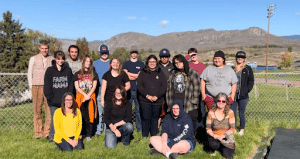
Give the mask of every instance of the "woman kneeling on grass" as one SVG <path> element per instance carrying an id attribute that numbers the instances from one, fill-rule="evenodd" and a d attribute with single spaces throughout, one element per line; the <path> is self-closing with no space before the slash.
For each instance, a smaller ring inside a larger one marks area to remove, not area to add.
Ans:
<path id="1" fill-rule="evenodd" d="M 82 118 L 80 110 L 77 108 L 76 104 L 75 99 L 72 93 L 68 92 L 63 95 L 63 96 L 61 108 L 59 108 L 55 111 L 54 116 L 54 127 L 55 131 L 54 140 L 58 147 L 61 151 L 71 151 L 74 149 L 84 149 L 84 145 L 80 135 L 82 127 Z"/>
<path id="2" fill-rule="evenodd" d="M 219 93 L 215 98 L 212 105 L 212 109 L 209 112 L 207 118 L 207 132 L 209 135 L 208 139 L 209 143 L 209 146 L 211 150 L 212 156 L 214 156 L 216 150 L 219 150 L 222 156 L 226 158 L 232 158 L 233 155 L 235 151 L 235 142 L 233 134 L 235 131 L 235 119 L 233 111 L 230 108 L 230 103 L 229 103 L 227 95 L 224 93 Z"/>
<path id="3" fill-rule="evenodd" d="M 104 119 L 105 123 L 109 129 L 105 129 L 105 145 L 107 148 L 111 148 L 117 145 L 118 138 L 122 140 L 123 145 L 130 145 L 130 138 L 133 132 L 134 128 L 132 122 L 131 124 L 132 114 L 132 108 L 131 104 L 127 100 L 127 96 L 126 91 L 124 86 L 120 85 L 115 88 L 114 93 L 112 98 L 112 102 L 107 102 L 104 108 Z"/>
<path id="4" fill-rule="evenodd" d="M 154 147 L 150 149 L 150 153 L 151 155 L 155 153 L 160 153 L 164 155 L 168 158 L 172 158 L 173 159 L 177 158 L 178 153 L 179 154 L 187 154 L 191 152 L 195 147 L 196 145 L 196 141 L 194 137 L 193 123 L 191 117 L 186 113 L 184 111 L 182 102 L 178 99 L 174 100 L 171 107 L 171 112 L 164 119 L 161 134 L 162 132 L 162 136 L 154 136 L 150 138 L 150 144 Z"/>

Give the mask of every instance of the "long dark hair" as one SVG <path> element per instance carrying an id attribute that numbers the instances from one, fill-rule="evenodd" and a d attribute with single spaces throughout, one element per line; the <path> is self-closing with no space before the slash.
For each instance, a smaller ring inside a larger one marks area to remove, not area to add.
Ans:
<path id="1" fill-rule="evenodd" d="M 73 117 L 77 116 L 77 110 L 76 112 L 77 106 L 74 95 L 72 95 L 74 94 L 70 92 L 66 92 L 63 96 L 62 101 L 61 108 L 63 115 L 67 116 L 66 115 L 65 106 L 65 100 L 68 95 L 72 96 L 72 100 L 73 102 L 72 107 L 72 111 Z"/>
<path id="2" fill-rule="evenodd" d="M 176 67 L 175 62 L 175 60 L 178 60 L 179 62 L 183 62 L 184 66 L 184 71 L 188 77 L 189 70 L 189 66 L 188 62 L 183 55 L 179 54 L 175 56 L 174 56 L 172 60 L 173 66 L 174 66 L 174 70 L 180 70 Z"/>
<path id="3" fill-rule="evenodd" d="M 122 96 L 121 103 L 122 104 L 118 106 L 121 107 L 122 107 L 126 105 L 127 103 L 127 93 L 125 87 L 121 85 L 115 87 L 112 99 L 112 102 L 114 106 L 117 100 L 116 96 L 115 98 L 115 93 L 117 89 L 119 89 Z"/>
<path id="4" fill-rule="evenodd" d="M 146 60 L 144 69 L 143 70 L 148 73 L 152 72 L 151 71 L 148 65 L 149 64 L 149 60 L 153 58 L 154 59 L 156 60 L 156 66 L 155 70 L 157 71 L 161 71 L 160 70 L 157 64 L 158 59 L 157 58 L 155 55 L 149 55 Z"/>
<path id="5" fill-rule="evenodd" d="M 220 93 L 215 97 L 212 105 L 212 110 L 215 112 L 216 111 L 218 107 L 217 105 L 217 101 L 222 97 L 224 97 L 226 102 L 226 104 L 225 108 L 223 112 L 225 114 L 225 118 L 227 116 L 230 110 L 230 107 L 231 105 L 228 100 L 228 96 L 224 93 L 222 92 Z"/>
<path id="6" fill-rule="evenodd" d="M 81 77 L 80 77 L 82 80 L 83 76 L 85 67 L 85 63 L 88 58 L 90 59 L 91 63 L 90 67 L 87 72 L 87 73 L 91 75 L 91 81 L 95 80 L 93 79 L 94 77 L 94 72 L 95 74 L 94 70 L 92 58 L 88 55 L 85 55 L 83 58 L 81 72 L 80 73 Z"/>

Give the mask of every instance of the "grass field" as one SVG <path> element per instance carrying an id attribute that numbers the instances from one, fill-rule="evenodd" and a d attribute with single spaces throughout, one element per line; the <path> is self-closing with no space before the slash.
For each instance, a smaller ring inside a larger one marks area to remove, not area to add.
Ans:
<path id="1" fill-rule="evenodd" d="M 34 137 L 32 116 L 33 117 L 32 103 L 22 105 L 4 109 L 0 109 L 0 121 L 1 125 L 0 134 L 0 158 L 166 158 L 158 154 L 151 156 L 149 154 L 149 138 L 142 138 L 140 133 L 134 132 L 134 138 L 131 142 L 131 145 L 126 147 L 119 143 L 117 147 L 110 149 L 105 148 L 104 141 L 104 134 L 99 137 L 93 137 L 91 142 L 84 141 L 85 146 L 85 150 L 76 150 L 71 153 L 67 152 L 63 153 L 56 149 L 55 143 L 49 143 L 45 138 L 37 140 Z M 261 139 L 268 136 L 271 137 L 276 133 L 269 131 L 277 127 L 282 127 L 292 129 L 300 128 L 299 122 L 300 120 L 300 103 L 299 88 L 290 87 L 288 88 L 289 96 L 287 101 L 286 92 L 286 87 L 258 84 L 256 86 L 256 94 L 254 88 L 250 95 L 250 100 L 247 107 L 246 114 L 247 121 L 244 136 L 235 135 L 236 143 L 236 149 L 235 158 L 237 159 L 252 158 L 256 152 L 257 148 L 260 146 L 268 144 L 268 141 L 261 142 Z M 180 156 L 178 158 L 222 158 L 219 153 L 214 157 L 204 151 L 202 144 L 197 143 L 196 147 L 192 153 L 188 155 Z"/>

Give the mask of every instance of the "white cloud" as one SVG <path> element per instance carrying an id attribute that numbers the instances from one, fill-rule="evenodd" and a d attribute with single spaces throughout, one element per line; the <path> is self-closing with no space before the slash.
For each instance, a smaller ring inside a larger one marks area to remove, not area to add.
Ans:
<path id="1" fill-rule="evenodd" d="M 165 27 L 169 22 L 168 20 L 164 20 L 159 23 L 159 24 L 161 27 Z"/>
<path id="2" fill-rule="evenodd" d="M 295 13 L 296 17 L 298 15 L 300 15 L 300 12 Z"/>
<path id="3" fill-rule="evenodd" d="M 148 19 L 146 17 L 142 17 L 141 19 L 142 21 L 146 21 Z"/>
<path id="4" fill-rule="evenodd" d="M 129 20 L 135 20 L 137 18 L 135 17 L 125 17 Z"/>

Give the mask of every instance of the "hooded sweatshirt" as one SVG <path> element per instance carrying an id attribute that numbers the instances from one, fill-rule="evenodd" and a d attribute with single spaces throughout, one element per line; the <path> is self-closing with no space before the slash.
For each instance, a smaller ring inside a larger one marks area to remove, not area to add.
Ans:
<path id="1" fill-rule="evenodd" d="M 45 74 L 44 83 L 44 94 L 47 99 L 49 107 L 50 106 L 61 107 L 63 95 L 67 92 L 73 92 L 74 87 L 73 80 L 73 76 L 71 68 L 66 64 L 65 63 L 61 66 L 61 70 L 59 71 L 56 65 L 56 61 L 54 59 L 52 62 L 52 66 L 47 69 Z"/>
<path id="2" fill-rule="evenodd" d="M 169 141 L 168 144 L 169 147 L 172 148 L 172 146 L 182 140 L 187 140 L 191 141 L 194 147 L 196 146 L 196 141 L 194 137 L 193 123 L 190 116 L 186 113 L 184 112 L 183 107 L 181 100 L 175 99 L 172 104 L 172 108 L 175 104 L 179 105 L 179 107 L 180 111 L 178 116 L 175 120 L 174 115 L 172 109 L 171 110 L 170 114 L 167 115 L 164 119 L 161 134 L 166 133 L 167 133 Z"/>

